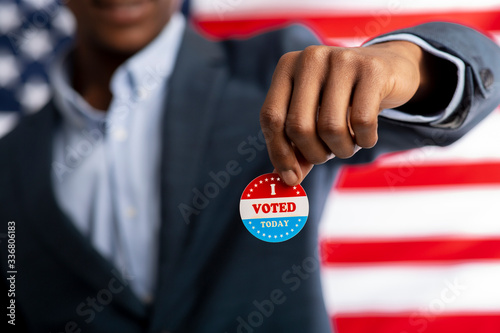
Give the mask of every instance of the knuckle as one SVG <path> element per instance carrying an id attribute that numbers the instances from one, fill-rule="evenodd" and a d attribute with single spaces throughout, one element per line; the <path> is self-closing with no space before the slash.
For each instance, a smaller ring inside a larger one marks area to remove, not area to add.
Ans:
<path id="1" fill-rule="evenodd" d="M 277 64 L 274 72 L 273 77 L 274 78 L 278 75 L 286 75 L 290 77 L 292 76 L 295 66 L 296 60 L 298 56 L 298 52 L 289 52 L 284 54 L 280 57 L 280 58 Z"/>
<path id="2" fill-rule="evenodd" d="M 318 133 L 320 137 L 324 140 L 328 140 L 332 138 L 332 137 L 336 137 L 344 134 L 346 130 L 346 128 L 345 124 L 341 124 L 337 122 L 330 120 L 324 120 L 320 122 L 318 122 Z"/>
<path id="3" fill-rule="evenodd" d="M 351 116 L 351 126 L 357 130 L 361 130 L 361 131 L 374 129 L 377 125 L 377 118 L 372 116 L 369 114 L 365 112 L 361 112 L 357 111 L 359 112 L 354 112 Z"/>
<path id="4" fill-rule="evenodd" d="M 289 67 L 294 63 L 296 58 L 297 58 L 298 52 L 294 51 L 295 52 L 288 52 L 282 55 L 279 60 L 277 66 L 280 67 Z"/>
<path id="5" fill-rule="evenodd" d="M 283 121 L 279 113 L 274 107 L 270 106 L 263 106 L 261 110 L 260 117 L 261 128 L 262 127 L 268 129 L 279 129 L 283 127 Z"/>
<path id="6" fill-rule="evenodd" d="M 353 63 L 357 58 L 357 54 L 356 53 L 353 49 L 349 48 L 343 48 L 336 51 L 338 52 L 333 52 L 331 55 L 330 61 L 334 64 L 344 65 Z"/>
<path id="7" fill-rule="evenodd" d="M 385 68 L 383 60 L 378 57 L 370 56 L 369 57 L 365 57 L 363 60 L 363 67 L 370 72 L 374 73 L 378 73 L 382 71 Z"/>
<path id="8" fill-rule="evenodd" d="M 297 120 L 287 119 L 285 127 L 287 136 L 291 139 L 298 139 L 306 137 L 314 134 L 315 130 L 309 126 L 305 125 L 304 123 L 299 120 Z"/>
<path id="9" fill-rule="evenodd" d="M 318 133 L 321 139 L 327 144 L 331 151 L 334 155 L 340 158 L 347 158 L 353 155 L 353 143 L 346 124 L 341 124 L 337 122 L 329 121 L 325 121 L 318 124 Z"/>
<path id="10" fill-rule="evenodd" d="M 324 46 L 320 45 L 313 45 L 306 47 L 303 51 L 302 55 L 304 61 L 309 63 L 314 62 L 312 63 L 317 63 L 322 60 L 325 56 L 326 52 L 328 52 L 328 48 Z"/>
<path id="11" fill-rule="evenodd" d="M 285 149 L 283 149 L 279 147 L 272 147 L 274 148 L 269 151 L 274 166 L 281 169 L 287 169 L 291 167 L 291 163 L 289 163 L 289 152 Z"/>

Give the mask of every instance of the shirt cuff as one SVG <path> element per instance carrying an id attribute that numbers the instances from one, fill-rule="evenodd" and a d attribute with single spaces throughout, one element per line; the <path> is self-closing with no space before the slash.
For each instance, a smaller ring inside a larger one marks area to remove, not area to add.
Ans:
<path id="1" fill-rule="evenodd" d="M 431 125 L 438 125 L 446 122 L 457 108 L 462 98 L 464 90 L 465 72 L 465 64 L 461 59 L 437 49 L 432 46 L 424 40 L 414 35 L 406 33 L 400 33 L 402 34 L 397 34 L 380 37 L 369 41 L 362 46 L 366 46 L 389 41 L 399 40 L 412 42 L 431 54 L 449 61 L 453 63 L 457 68 L 457 85 L 454 94 L 447 107 L 443 110 L 437 110 L 439 111 L 436 115 L 428 116 L 410 114 L 394 109 L 386 109 L 381 112 L 380 115 L 390 119 L 401 121 L 416 123 L 428 123 Z"/>

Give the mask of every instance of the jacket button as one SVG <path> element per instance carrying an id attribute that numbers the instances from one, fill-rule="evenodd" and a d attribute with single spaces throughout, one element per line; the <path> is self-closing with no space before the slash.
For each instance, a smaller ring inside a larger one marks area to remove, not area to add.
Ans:
<path id="1" fill-rule="evenodd" d="M 480 70 L 480 77 L 483 84 L 486 89 L 488 89 L 493 85 L 494 81 L 494 76 L 491 70 L 487 68 Z"/>

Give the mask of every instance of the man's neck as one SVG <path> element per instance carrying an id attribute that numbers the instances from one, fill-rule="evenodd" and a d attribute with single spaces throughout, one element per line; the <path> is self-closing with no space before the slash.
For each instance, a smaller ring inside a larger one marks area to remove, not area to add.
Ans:
<path id="1" fill-rule="evenodd" d="M 131 55 L 120 54 L 112 53 L 94 46 L 84 45 L 81 43 L 77 43 L 73 57 L 73 73 L 72 84 L 74 89 L 93 107 L 98 110 L 106 111 L 111 103 L 112 95 L 110 88 L 110 81 L 113 74 L 118 67 L 128 59 Z"/>

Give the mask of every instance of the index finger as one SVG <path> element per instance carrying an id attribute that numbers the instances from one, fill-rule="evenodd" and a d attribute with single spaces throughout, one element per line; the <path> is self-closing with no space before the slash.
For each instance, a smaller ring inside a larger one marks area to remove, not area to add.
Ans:
<path id="1" fill-rule="evenodd" d="M 271 162 L 284 181 L 289 185 L 297 185 L 302 177 L 300 165 L 295 154 L 293 146 L 286 135 L 285 128 L 285 124 L 293 88 L 293 75 L 294 65 L 298 58 L 299 52 L 292 52 L 284 55 L 280 60 L 275 70 L 269 90 L 261 110 L 260 117 L 261 127 L 264 134 L 269 155 Z"/>

